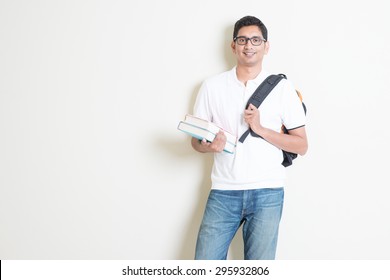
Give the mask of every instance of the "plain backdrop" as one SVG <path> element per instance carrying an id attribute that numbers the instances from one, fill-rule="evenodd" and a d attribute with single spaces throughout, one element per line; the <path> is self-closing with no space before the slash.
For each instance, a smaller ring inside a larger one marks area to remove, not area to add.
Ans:
<path id="1" fill-rule="evenodd" d="M 234 22 L 245 15 L 258 16 L 269 29 L 270 50 L 263 65 L 271 73 L 285 73 L 303 95 L 308 109 L 307 129 L 310 147 L 306 156 L 298 158 L 288 170 L 288 180 L 277 255 L 277 259 L 390 259 L 390 193 L 389 170 L 390 70 L 390 21 L 387 0 L 355 1 L 241 1 L 117 0 L 85 1 L 0 0 L 0 259 L 192 259 L 199 225 L 210 186 L 211 155 L 199 154 L 192 150 L 189 137 L 177 130 L 177 125 L 186 113 L 191 113 L 198 89 L 204 79 L 232 68 L 235 63 L 230 47 Z M 243 258 L 242 235 L 238 233 L 231 246 L 229 259 Z"/>

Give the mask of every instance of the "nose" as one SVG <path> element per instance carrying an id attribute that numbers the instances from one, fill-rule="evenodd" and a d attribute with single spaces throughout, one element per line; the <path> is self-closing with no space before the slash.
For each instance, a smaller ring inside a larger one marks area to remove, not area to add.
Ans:
<path id="1" fill-rule="evenodd" d="M 247 37 L 246 42 L 244 46 L 246 48 L 253 46 L 253 45 L 250 39 L 248 38 Z"/>
<path id="2" fill-rule="evenodd" d="M 249 42 L 250 44 L 250 45 L 254 46 L 251 40 L 251 38 L 246 38 L 245 41 L 246 39 L 245 46 L 245 47 L 249 47 Z"/>

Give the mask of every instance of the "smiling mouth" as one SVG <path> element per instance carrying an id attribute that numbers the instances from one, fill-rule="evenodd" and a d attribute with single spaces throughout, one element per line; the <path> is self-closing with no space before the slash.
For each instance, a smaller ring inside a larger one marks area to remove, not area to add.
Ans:
<path id="1" fill-rule="evenodd" d="M 245 56 L 254 56 L 256 53 L 257 52 L 243 52 Z"/>

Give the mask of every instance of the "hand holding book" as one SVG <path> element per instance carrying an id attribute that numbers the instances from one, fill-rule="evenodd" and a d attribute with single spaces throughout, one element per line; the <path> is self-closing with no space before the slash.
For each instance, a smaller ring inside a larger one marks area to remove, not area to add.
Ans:
<path id="1" fill-rule="evenodd" d="M 227 138 L 224 133 L 224 132 L 220 130 L 216 135 L 213 141 L 212 142 L 208 141 L 204 138 L 200 141 L 200 144 L 204 147 L 205 147 L 207 152 L 221 152 L 223 151 L 226 144 Z"/>
<path id="2" fill-rule="evenodd" d="M 194 145 L 198 144 L 200 149 L 204 152 L 217 152 L 224 151 L 230 153 L 234 153 L 235 147 L 236 147 L 237 137 L 229 132 L 220 127 L 213 123 L 203 119 L 195 117 L 191 115 L 186 115 L 184 121 L 181 121 L 178 126 L 178 129 L 190 135 L 195 138 L 200 140 L 201 142 L 196 141 L 192 141 L 193 147 L 199 147 Z M 202 147 L 207 149 L 200 148 Z"/>

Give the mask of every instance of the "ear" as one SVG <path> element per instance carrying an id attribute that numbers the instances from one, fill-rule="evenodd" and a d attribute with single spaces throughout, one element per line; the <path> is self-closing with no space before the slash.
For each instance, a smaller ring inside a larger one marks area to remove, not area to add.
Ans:
<path id="1" fill-rule="evenodd" d="M 270 45 L 269 42 L 269 41 L 265 42 L 264 41 L 264 45 L 265 49 L 264 54 L 268 54 Z"/>
<path id="2" fill-rule="evenodd" d="M 231 44 L 231 48 L 233 53 L 235 54 L 236 52 L 236 46 L 234 41 L 232 41 Z"/>

